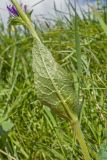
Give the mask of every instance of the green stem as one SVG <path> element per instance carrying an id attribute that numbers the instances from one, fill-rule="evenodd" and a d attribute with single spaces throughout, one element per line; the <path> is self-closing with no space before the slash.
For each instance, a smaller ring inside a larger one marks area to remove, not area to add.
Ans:
<path id="1" fill-rule="evenodd" d="M 77 139 L 81 147 L 83 155 L 84 155 L 84 159 L 87 160 L 91 160 L 87 146 L 85 140 L 84 141 L 84 136 L 81 130 L 79 122 L 77 121 L 74 125 L 73 130 L 74 128 L 74 134 L 76 135 L 76 139 Z"/>
<path id="2" fill-rule="evenodd" d="M 32 24 L 32 23 L 26 14 L 25 14 L 20 6 L 16 0 L 11 0 L 11 1 L 13 4 L 13 6 L 14 4 L 17 9 L 20 15 L 20 16 L 25 23 L 26 26 L 28 30 L 30 30 L 31 33 L 33 37 L 37 39 L 39 42 L 40 40 Z"/>

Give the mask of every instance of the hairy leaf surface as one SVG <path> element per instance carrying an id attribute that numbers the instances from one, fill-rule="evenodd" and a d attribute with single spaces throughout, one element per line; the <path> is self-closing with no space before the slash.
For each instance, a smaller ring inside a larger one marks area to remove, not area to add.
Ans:
<path id="1" fill-rule="evenodd" d="M 51 109 L 58 112 L 56 113 L 63 113 L 61 114 L 65 115 L 65 105 L 69 108 L 72 113 L 76 113 L 77 116 L 79 111 L 77 107 L 75 94 L 73 88 L 72 81 L 69 76 L 67 72 L 56 62 L 51 53 L 40 41 L 35 40 L 34 42 L 33 53 L 33 68 L 35 80 L 35 84 L 38 98 L 45 104 L 50 107 L 53 108 Z"/>

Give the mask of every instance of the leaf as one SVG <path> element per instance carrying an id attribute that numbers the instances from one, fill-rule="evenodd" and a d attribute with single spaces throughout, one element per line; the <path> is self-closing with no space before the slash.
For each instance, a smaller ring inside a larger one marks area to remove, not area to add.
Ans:
<path id="1" fill-rule="evenodd" d="M 107 160 L 107 128 L 105 128 L 104 131 L 104 137 L 105 139 L 101 146 L 99 151 L 98 154 L 98 160 Z"/>
<path id="2" fill-rule="evenodd" d="M 8 23 L 11 27 L 12 24 L 13 26 L 22 25 L 20 24 L 25 25 L 23 20 L 19 17 L 13 17 L 15 18 L 11 17 L 10 16 Z"/>
<path id="3" fill-rule="evenodd" d="M 41 41 L 35 39 L 34 41 L 33 54 L 33 67 L 35 82 L 36 90 L 38 98 L 39 99 L 45 104 L 50 107 L 54 111 L 58 114 L 65 116 L 69 115 L 67 114 L 71 115 L 72 119 L 77 119 L 77 116 L 79 112 L 79 108 L 77 108 L 76 99 L 75 93 L 73 89 L 73 84 L 71 79 L 66 71 L 56 62 L 51 53 L 42 43 Z"/>
<path id="4" fill-rule="evenodd" d="M 98 160 L 107 160 L 107 141 L 105 142 L 101 145 L 101 146 L 100 150 L 98 154 Z"/>
<path id="5" fill-rule="evenodd" d="M 55 149 L 51 149 L 50 152 L 52 152 L 57 159 L 58 157 L 58 160 L 64 160 L 65 159 L 60 152 L 56 151 Z"/>
<path id="6" fill-rule="evenodd" d="M 9 120 L 2 122 L 2 127 L 3 131 L 7 132 L 10 131 L 13 126 L 13 124 L 10 119 Z"/>

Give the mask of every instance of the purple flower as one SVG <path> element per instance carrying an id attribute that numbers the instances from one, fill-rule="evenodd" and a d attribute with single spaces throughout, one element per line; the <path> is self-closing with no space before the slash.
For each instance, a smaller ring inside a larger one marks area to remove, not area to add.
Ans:
<path id="1" fill-rule="evenodd" d="M 7 5 L 8 12 L 9 10 L 10 15 L 15 16 L 19 16 L 19 14 L 15 6 L 13 5 L 9 5 L 8 7 Z"/>
<path id="2" fill-rule="evenodd" d="M 9 5 L 8 7 L 7 5 L 8 12 L 9 10 L 10 15 L 15 17 L 19 16 L 19 14 L 15 6 L 13 5 Z M 20 4 L 21 7 L 26 14 L 28 12 L 27 5 Z"/>
<path id="3" fill-rule="evenodd" d="M 24 5 L 21 3 L 20 5 L 24 12 L 27 13 L 28 13 L 28 6 L 26 4 Z"/>
<path id="4" fill-rule="evenodd" d="M 26 14 L 28 12 L 27 7 L 27 5 L 25 5 L 23 6 L 22 4 L 24 11 Z"/>

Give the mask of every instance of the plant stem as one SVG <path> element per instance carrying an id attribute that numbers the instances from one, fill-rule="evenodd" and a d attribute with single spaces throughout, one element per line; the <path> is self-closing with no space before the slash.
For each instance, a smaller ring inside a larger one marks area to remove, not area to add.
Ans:
<path id="1" fill-rule="evenodd" d="M 26 26 L 28 30 L 30 30 L 31 33 L 33 37 L 40 41 L 40 40 L 32 24 L 30 20 L 27 16 L 23 11 L 22 9 L 16 0 L 12 0 L 10 1 L 14 4 L 18 11 L 20 15 L 20 16 L 25 23 Z"/>
<path id="2" fill-rule="evenodd" d="M 83 155 L 84 155 L 84 159 L 87 160 L 91 160 L 87 146 L 84 139 L 84 136 L 81 130 L 80 125 L 78 120 L 77 123 L 76 121 L 73 128 L 74 130 L 74 134 L 76 135 L 76 139 L 77 139 L 81 147 Z"/>

